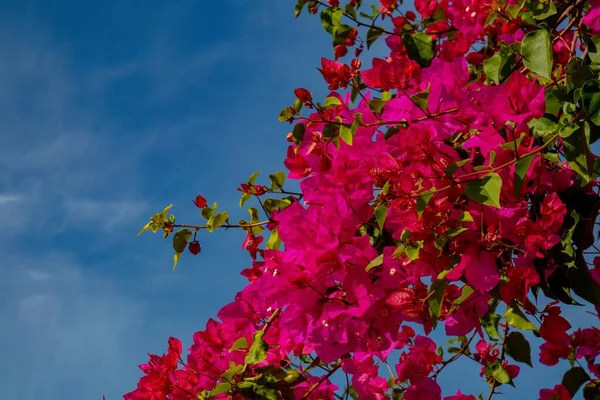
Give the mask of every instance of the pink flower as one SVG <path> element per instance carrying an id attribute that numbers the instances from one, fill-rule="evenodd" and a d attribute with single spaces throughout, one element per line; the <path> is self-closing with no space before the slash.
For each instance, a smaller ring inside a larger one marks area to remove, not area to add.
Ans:
<path id="1" fill-rule="evenodd" d="M 593 34 L 597 35 L 600 34 L 600 0 L 589 0 L 590 7 L 583 19 L 582 22 L 589 27 Z"/>
<path id="2" fill-rule="evenodd" d="M 571 397 L 567 389 L 563 385 L 559 384 L 552 389 L 544 389 L 540 390 L 539 395 L 539 400 L 571 400 Z"/>
<path id="3" fill-rule="evenodd" d="M 444 400 L 476 400 L 475 396 L 471 395 L 467 395 L 463 394 L 459 389 L 456 394 L 456 395 L 444 397 Z"/>
<path id="4" fill-rule="evenodd" d="M 459 264 L 451 271 L 445 277 L 450 280 L 459 280 L 464 273 L 470 285 L 474 288 L 483 292 L 491 291 L 500 281 L 500 276 L 496 264 L 496 254 L 481 249 L 475 246 L 470 246 L 462 256 Z"/>

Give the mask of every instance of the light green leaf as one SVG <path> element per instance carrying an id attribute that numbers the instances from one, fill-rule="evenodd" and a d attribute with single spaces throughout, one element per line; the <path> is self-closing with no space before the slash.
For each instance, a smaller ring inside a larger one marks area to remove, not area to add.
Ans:
<path id="1" fill-rule="evenodd" d="M 327 109 L 337 106 L 341 105 L 342 104 L 340 100 L 336 97 L 332 96 L 331 97 L 327 97 L 325 100 L 324 108 Z"/>
<path id="2" fill-rule="evenodd" d="M 245 203 L 252 198 L 253 195 L 248 193 L 242 193 L 239 204 L 239 207 L 242 208 Z"/>
<path id="3" fill-rule="evenodd" d="M 375 217 L 378 225 L 381 230 L 383 229 L 385 220 L 387 215 L 388 207 L 384 205 L 379 205 L 379 206 L 375 208 Z"/>
<path id="4" fill-rule="evenodd" d="M 335 30 L 340 26 L 340 23 L 343 12 L 341 9 L 324 8 L 321 14 L 321 21 L 322 25 L 327 32 L 333 35 Z"/>
<path id="5" fill-rule="evenodd" d="M 487 77 L 496 84 L 500 84 L 500 72 L 506 60 L 506 58 L 499 52 L 498 52 L 489 58 L 484 61 L 484 72 Z"/>
<path id="6" fill-rule="evenodd" d="M 284 171 L 279 171 L 277 172 L 269 175 L 269 176 L 271 183 L 271 188 L 274 190 L 280 190 L 283 186 L 285 182 L 286 178 L 286 175 Z"/>
<path id="7" fill-rule="evenodd" d="M 499 198 L 502 185 L 502 179 L 497 173 L 491 173 L 481 179 L 469 182 L 467 185 L 465 192 L 470 198 L 480 203 L 500 208 L 500 198 Z"/>
<path id="8" fill-rule="evenodd" d="M 210 393 L 211 396 L 215 396 L 221 394 L 228 393 L 231 389 L 231 384 L 227 382 L 222 382 L 213 389 Z"/>
<path id="9" fill-rule="evenodd" d="M 246 364 L 256 364 L 261 362 L 266 359 L 269 348 L 268 344 L 263 340 L 264 331 L 260 330 L 262 331 L 258 331 L 253 335 L 254 341 L 249 350 L 246 356 L 245 361 Z"/>
<path id="10" fill-rule="evenodd" d="M 237 339 L 234 343 L 229 350 L 230 353 L 236 350 L 241 349 L 245 349 L 248 347 L 248 343 L 246 338 L 244 337 L 240 337 L 242 338 Z"/>
<path id="11" fill-rule="evenodd" d="M 344 142 L 345 142 L 349 145 L 352 146 L 353 142 L 354 133 L 351 128 L 345 125 L 341 125 L 340 128 L 340 136 Z"/>
<path id="12" fill-rule="evenodd" d="M 229 217 L 228 213 L 225 211 L 212 216 L 208 221 L 207 224 L 207 229 L 210 233 L 214 231 L 214 229 L 218 228 L 224 224 L 228 219 Z"/>
<path id="13" fill-rule="evenodd" d="M 522 330 L 532 330 L 537 331 L 537 329 L 527 318 L 519 308 L 509 307 L 505 313 L 504 317 L 508 323 L 512 326 Z"/>
<path id="14" fill-rule="evenodd" d="M 544 29 L 539 29 L 529 33 L 522 39 L 521 52 L 525 66 L 535 73 L 550 80 L 553 63 L 551 42 L 549 32 Z"/>
<path id="15" fill-rule="evenodd" d="M 493 377 L 496 381 L 502 384 L 506 384 L 511 382 L 510 376 L 506 370 L 502 367 L 502 365 L 499 360 L 497 360 L 488 366 L 485 371 L 485 375 Z"/>
<path id="16" fill-rule="evenodd" d="M 250 176 L 248 180 L 248 184 L 249 184 L 253 185 L 255 182 L 261 171 L 260 169 L 259 171 L 257 171 Z"/>
<path id="17" fill-rule="evenodd" d="M 367 272 L 374 268 L 378 267 L 378 266 L 382 265 L 383 261 L 383 255 L 380 255 L 374 259 L 369 263 L 365 269 Z"/>

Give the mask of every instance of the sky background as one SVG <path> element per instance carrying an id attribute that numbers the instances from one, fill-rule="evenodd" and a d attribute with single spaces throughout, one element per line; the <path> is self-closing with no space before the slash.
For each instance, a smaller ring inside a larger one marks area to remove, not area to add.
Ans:
<path id="1" fill-rule="evenodd" d="M 203 253 L 199 257 L 183 256 L 175 273 L 171 270 L 172 256 L 170 243 L 148 233 L 136 239 L 136 233 L 151 215 L 172 202 L 179 221 L 201 221 L 191 201 L 199 193 L 232 213 L 232 221 L 247 217 L 238 208 L 238 185 L 258 168 L 269 174 L 283 168 L 288 127 L 276 121 L 280 109 L 293 101 L 293 88 L 307 87 L 318 97 L 327 93 L 316 67 L 322 55 L 331 56 L 329 41 L 317 18 L 293 18 L 293 2 L 277 0 L 111 1 L 107 2 L 4 0 L 0 2 L 0 268 L 0 384 L 3 400 L 84 400 L 117 399 L 134 388 L 141 373 L 136 365 L 146 361 L 148 352 L 163 353 L 168 336 L 180 337 L 187 346 L 195 332 L 242 288 L 245 281 L 238 272 L 249 265 L 249 257 L 240 249 L 242 233 L 230 232 L 202 236 Z M 524 398 L 535 398 L 540 386 L 554 386 L 565 368 L 540 369 L 519 379 Z M 465 363 L 457 371 L 442 375 L 444 388 L 486 389 L 475 377 L 478 366 Z M 473 374 L 466 383 L 463 378 L 468 371 Z"/>

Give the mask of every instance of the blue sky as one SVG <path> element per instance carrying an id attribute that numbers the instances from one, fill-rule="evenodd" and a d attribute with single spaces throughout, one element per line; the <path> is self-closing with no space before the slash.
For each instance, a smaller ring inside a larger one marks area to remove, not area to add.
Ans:
<path id="1" fill-rule="evenodd" d="M 316 18 L 293 19 L 293 4 L 279 0 L 182 1 L 78 2 L 6 1 L 0 2 L 0 217 L 3 222 L 0 238 L 0 347 L 4 362 L 0 364 L 0 385 L 4 399 L 29 400 L 100 399 L 103 394 L 111 400 L 134 388 L 140 373 L 136 365 L 144 361 L 148 352 L 164 352 L 169 335 L 180 337 L 185 343 L 245 284 L 239 273 L 250 261 L 240 247 L 242 235 L 233 231 L 202 237 L 203 254 L 195 258 L 183 257 L 176 272 L 171 271 L 170 244 L 153 235 L 134 236 L 150 215 L 172 202 L 180 221 L 200 221 L 191 201 L 199 193 L 234 213 L 233 219 L 246 218 L 237 207 L 238 193 L 234 189 L 254 170 L 272 172 L 282 169 L 288 127 L 276 121 L 279 110 L 293 100 L 293 88 L 306 87 L 322 97 L 325 87 L 316 69 L 321 55 L 330 55 L 329 41 Z M 463 370 L 446 376 L 444 386 L 455 389 Z M 547 383 L 553 386 L 562 372 L 560 368 Z M 548 371 L 541 370 L 529 379 L 541 379 Z M 532 384 L 529 398 L 538 392 Z"/>

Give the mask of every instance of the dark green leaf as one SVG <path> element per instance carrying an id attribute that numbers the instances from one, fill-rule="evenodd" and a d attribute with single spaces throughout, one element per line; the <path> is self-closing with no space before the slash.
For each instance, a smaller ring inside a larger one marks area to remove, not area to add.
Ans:
<path id="1" fill-rule="evenodd" d="M 584 369 L 580 367 L 574 367 L 567 371 L 564 375 L 562 381 L 562 385 L 566 387 L 572 397 L 574 396 L 582 385 L 591 379 Z"/>
<path id="2" fill-rule="evenodd" d="M 543 29 L 539 29 L 529 33 L 522 39 L 521 52 L 525 66 L 535 73 L 545 78 L 550 79 L 553 64 L 552 51 L 550 36 L 547 30 Z"/>
<path id="3" fill-rule="evenodd" d="M 523 334 L 519 332 L 511 332 L 506 339 L 505 346 L 506 351 L 508 355 L 514 359 L 515 361 L 525 363 L 532 367 L 531 356 L 531 348 L 529 342 L 525 338 Z"/>
<path id="4" fill-rule="evenodd" d="M 582 251 L 578 250 L 576 253 L 575 262 L 575 267 L 568 269 L 572 289 L 578 296 L 592 304 L 596 307 L 600 307 L 600 287 L 592 277 L 588 266 Z"/>
<path id="5" fill-rule="evenodd" d="M 434 320 L 438 319 L 441 314 L 441 309 L 443 297 L 448 283 L 447 280 L 442 278 L 434 281 L 431 285 L 429 289 L 428 297 L 429 301 L 429 308 L 430 314 Z"/>
<path id="6" fill-rule="evenodd" d="M 589 126 L 586 121 L 583 127 L 580 127 L 575 131 L 563 138 L 563 147 L 566 160 L 569 164 L 569 166 L 581 176 L 585 183 L 589 182 L 592 178 L 594 163 L 594 159 L 591 152 L 587 136 L 589 136 Z M 586 129 L 588 134 L 586 136 Z"/>
<path id="7" fill-rule="evenodd" d="M 367 40 L 366 38 L 367 45 L 368 50 L 378 38 L 382 36 L 383 32 L 382 28 L 376 27 L 372 27 L 368 30 L 367 35 Z"/>
<path id="8" fill-rule="evenodd" d="M 600 36 L 591 36 L 585 40 L 588 47 L 588 56 L 592 62 L 596 64 L 600 64 Z"/>
<path id="9" fill-rule="evenodd" d="M 292 133 L 292 138 L 296 144 L 300 144 L 302 142 L 304 135 L 306 127 L 304 124 L 299 123 L 294 126 Z"/>
<path id="10" fill-rule="evenodd" d="M 419 32 L 412 34 L 406 33 L 402 35 L 402 40 L 406 48 L 409 57 L 414 60 L 422 67 L 429 67 L 434 56 L 434 51 L 433 40 L 431 36 L 424 32 Z"/>
<path id="11" fill-rule="evenodd" d="M 421 217 L 424 210 L 435 192 L 435 188 L 431 188 L 433 189 L 427 191 L 427 193 L 422 195 L 418 197 L 416 201 L 416 206 L 419 219 Z"/>
<path id="12" fill-rule="evenodd" d="M 497 173 L 491 173 L 481 179 L 469 182 L 467 185 L 465 192 L 470 198 L 480 203 L 500 208 L 500 200 L 499 198 L 502 185 L 502 179 Z"/>
<path id="13" fill-rule="evenodd" d="M 583 102 L 583 106 L 591 121 L 596 125 L 600 125 L 600 80 L 591 80 L 586 82 L 582 89 L 581 95 Z"/>
<path id="14" fill-rule="evenodd" d="M 522 186 L 525 177 L 529 169 L 534 158 L 534 155 L 531 155 L 520 159 L 515 163 L 514 172 L 514 182 L 515 192 L 517 196 L 520 196 Z"/>
<path id="15" fill-rule="evenodd" d="M 177 231 L 173 237 L 173 249 L 178 253 L 182 253 L 185 249 L 193 233 L 189 229 L 183 228 Z"/>

